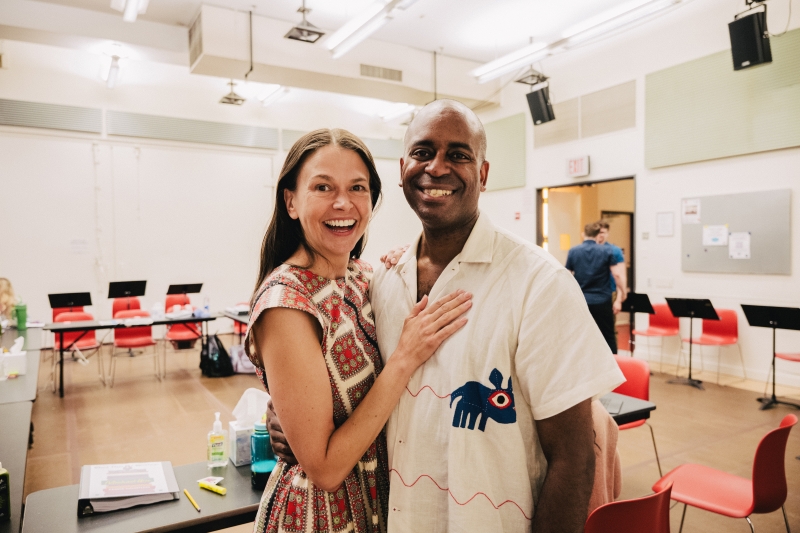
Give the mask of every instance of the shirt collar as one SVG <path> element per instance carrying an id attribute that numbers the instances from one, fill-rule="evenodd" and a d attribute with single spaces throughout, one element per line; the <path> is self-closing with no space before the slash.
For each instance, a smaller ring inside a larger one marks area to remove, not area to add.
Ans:
<path id="1" fill-rule="evenodd" d="M 479 216 L 460 254 L 456 257 L 459 262 L 480 263 L 488 263 L 492 260 L 495 231 L 495 227 L 487 215 L 479 212 Z M 405 252 L 398 262 L 397 266 L 401 271 L 403 266 L 411 260 L 416 258 L 416 255 L 422 235 L 421 233 Z"/>

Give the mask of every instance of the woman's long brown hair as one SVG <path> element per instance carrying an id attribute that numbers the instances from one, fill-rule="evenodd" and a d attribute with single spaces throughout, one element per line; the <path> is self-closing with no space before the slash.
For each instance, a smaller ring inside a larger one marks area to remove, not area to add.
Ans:
<path id="1" fill-rule="evenodd" d="M 305 135 L 296 141 L 288 153 L 277 182 L 275 200 L 275 208 L 273 216 L 262 242 L 259 271 L 251 303 L 261 285 L 273 270 L 285 262 L 302 246 L 313 262 L 317 252 L 307 242 L 300 222 L 289 216 L 284 197 L 284 190 L 295 191 L 300 170 L 307 158 L 317 150 L 325 146 L 334 145 L 350 150 L 358 154 L 366 166 L 369 173 L 369 185 L 373 211 L 377 208 L 381 195 L 381 184 L 372 155 L 367 147 L 358 137 L 343 129 L 319 129 Z M 359 258 L 366 244 L 366 233 L 355 245 L 351 253 L 352 258 Z"/>

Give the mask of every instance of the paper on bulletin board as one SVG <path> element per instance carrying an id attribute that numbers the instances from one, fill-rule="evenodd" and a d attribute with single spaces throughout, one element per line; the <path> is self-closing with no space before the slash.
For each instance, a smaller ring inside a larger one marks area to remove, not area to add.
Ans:
<path id="1" fill-rule="evenodd" d="M 703 227 L 703 246 L 724 246 L 728 244 L 728 224 L 724 225 L 707 225 Z"/>
<path id="2" fill-rule="evenodd" d="M 750 259 L 750 250 L 751 236 L 750 232 L 734 232 L 729 235 L 729 259 Z"/>
<path id="3" fill-rule="evenodd" d="M 701 220 L 701 200 L 698 198 L 694 199 L 686 199 L 682 200 L 682 224 L 699 224 Z"/>

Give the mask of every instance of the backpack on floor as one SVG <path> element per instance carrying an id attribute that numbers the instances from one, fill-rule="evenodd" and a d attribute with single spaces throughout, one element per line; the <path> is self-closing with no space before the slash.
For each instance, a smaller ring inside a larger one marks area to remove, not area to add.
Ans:
<path id="1" fill-rule="evenodd" d="M 202 347 L 200 362 L 200 368 L 204 376 L 211 377 L 227 377 L 234 373 L 231 360 L 224 346 L 216 334 L 208 337 L 208 342 Z"/>

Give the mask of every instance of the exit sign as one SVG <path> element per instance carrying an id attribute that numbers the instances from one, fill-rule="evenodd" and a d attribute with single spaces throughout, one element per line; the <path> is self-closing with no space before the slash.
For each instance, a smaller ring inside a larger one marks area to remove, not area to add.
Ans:
<path id="1" fill-rule="evenodd" d="M 589 161 L 589 155 L 581 157 L 568 159 L 567 164 L 567 173 L 568 177 L 579 177 L 588 176 L 590 172 Z"/>

